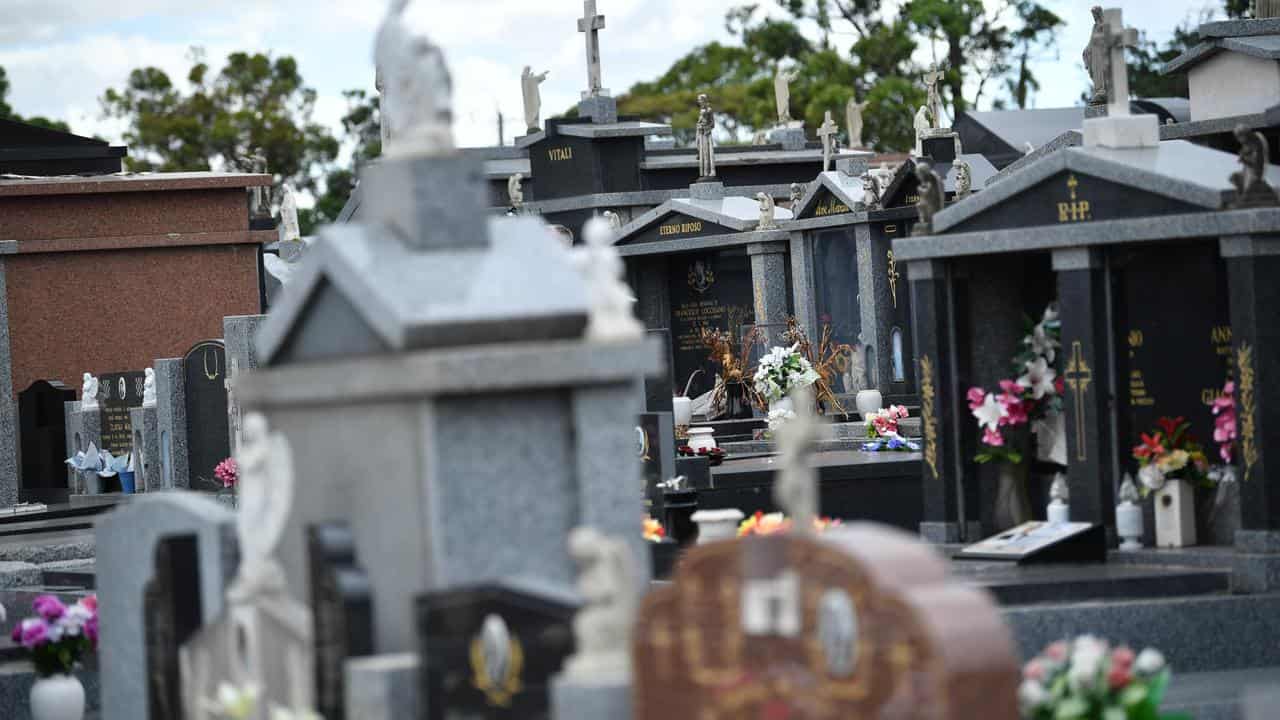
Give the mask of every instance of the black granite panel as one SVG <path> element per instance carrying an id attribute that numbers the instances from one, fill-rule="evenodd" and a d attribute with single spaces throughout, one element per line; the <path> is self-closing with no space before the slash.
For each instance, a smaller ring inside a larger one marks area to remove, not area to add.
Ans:
<path id="1" fill-rule="evenodd" d="M 689 397 L 695 397 L 713 388 L 718 366 L 710 360 L 708 351 L 700 341 L 700 330 L 705 327 L 732 331 L 736 336 L 742 326 L 754 323 L 754 310 L 751 272 L 749 259 L 743 251 L 739 250 L 680 255 L 669 258 L 668 282 L 671 319 L 670 325 L 673 347 L 673 382 L 682 388 L 697 369 L 703 370 L 689 387 Z"/>
<path id="2" fill-rule="evenodd" d="M 1232 350 L 1237 388 L 1236 396 L 1240 439 L 1236 446 L 1236 461 L 1241 477 L 1242 528 L 1251 531 L 1280 531 L 1280 462 L 1268 465 L 1268 453 L 1280 455 L 1280 309 L 1280 256 L 1261 256 L 1228 259 L 1231 318 L 1233 333 Z"/>

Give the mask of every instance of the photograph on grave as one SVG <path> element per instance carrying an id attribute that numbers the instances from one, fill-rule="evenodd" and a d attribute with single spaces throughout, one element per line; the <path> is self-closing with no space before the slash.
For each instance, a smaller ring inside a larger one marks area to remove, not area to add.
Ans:
<path id="1" fill-rule="evenodd" d="M 216 466 L 230 456 L 230 445 L 226 377 L 227 367 L 225 346 L 221 340 L 210 340 L 197 343 L 183 357 L 186 429 L 186 445 L 191 489 L 210 491 L 220 489 L 223 483 L 216 481 L 214 473 Z"/>
<path id="2" fill-rule="evenodd" d="M 41 502 L 45 503 L 64 502 L 68 493 L 67 472 L 65 463 L 67 442 L 66 435 L 65 403 L 75 401 L 75 391 L 58 381 L 38 380 L 18 394 L 19 440 L 21 463 L 21 485 L 19 489 L 19 502 Z"/>

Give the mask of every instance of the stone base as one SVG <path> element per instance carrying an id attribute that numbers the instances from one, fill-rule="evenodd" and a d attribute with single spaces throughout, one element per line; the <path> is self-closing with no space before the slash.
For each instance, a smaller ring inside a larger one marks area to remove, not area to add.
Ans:
<path id="1" fill-rule="evenodd" d="M 1086 119 L 1083 124 L 1084 147 L 1103 147 L 1117 149 L 1155 147 L 1159 145 L 1159 129 L 1158 120 L 1155 115 L 1131 115 L 1123 116 Z"/>
<path id="2" fill-rule="evenodd" d="M 794 151 L 805 149 L 807 141 L 803 127 L 782 127 L 772 130 L 769 134 L 769 140 L 771 143 L 780 144 L 783 150 Z"/>
<path id="3" fill-rule="evenodd" d="M 725 195 L 725 187 L 723 183 L 715 180 L 710 180 L 706 181 L 700 180 L 690 186 L 690 198 L 694 200 L 702 200 L 706 201 L 723 199 Z"/>
<path id="4" fill-rule="evenodd" d="M 566 679 L 562 674 L 551 678 L 551 720 L 616 720 L 632 717 L 632 688 L 629 682 L 608 682 L 589 683 L 575 679 Z"/>
<path id="5" fill-rule="evenodd" d="M 373 720 L 390 720 L 419 717 L 418 704 L 418 684 L 420 677 L 420 667 L 418 655 L 414 653 L 348 659 L 345 664 L 345 717 Z"/>
<path id="6" fill-rule="evenodd" d="M 1088 119 L 1108 117 L 1108 106 L 1105 104 L 1092 104 L 1086 106 L 1085 113 L 1085 118 Z"/>
<path id="7" fill-rule="evenodd" d="M 583 97 L 578 106 L 579 116 L 591 119 L 594 124 L 609 124 L 618 122 L 617 100 L 607 95 L 606 91 L 601 91 L 606 94 L 600 94 Z"/>
<path id="8" fill-rule="evenodd" d="M 953 162 L 962 152 L 962 147 L 959 135 L 949 128 L 940 128 L 926 132 L 920 139 L 919 152 L 922 157 L 928 157 L 936 164 Z"/>
<path id="9" fill-rule="evenodd" d="M 67 457 L 72 457 L 78 452 L 88 448 L 90 443 L 101 449 L 100 408 L 96 407 L 88 410 L 79 410 L 80 402 L 66 402 L 65 425 Z M 68 466 L 68 488 L 71 494 L 83 493 L 85 485 L 79 473 Z"/>

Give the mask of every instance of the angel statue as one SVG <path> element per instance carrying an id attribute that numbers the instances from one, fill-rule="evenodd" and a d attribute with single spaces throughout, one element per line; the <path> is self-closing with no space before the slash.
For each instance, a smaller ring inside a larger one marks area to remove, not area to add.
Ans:
<path id="1" fill-rule="evenodd" d="M 932 234 L 932 222 L 935 214 L 941 210 L 944 204 L 944 194 L 943 185 L 939 177 L 928 164 L 922 162 L 916 166 L 917 177 L 919 181 L 919 199 L 916 204 L 919 220 L 913 230 L 913 235 L 927 235 Z"/>
<path id="2" fill-rule="evenodd" d="M 630 673 L 631 633 L 637 609 L 639 595 L 634 561 L 627 543 L 620 539 L 606 536 L 592 528 L 580 527 L 571 532 L 568 540 L 569 552 L 579 566 L 577 588 L 585 603 L 573 620 L 576 653 L 565 661 L 565 676 L 580 678 L 628 677 Z"/>
<path id="3" fill-rule="evenodd" d="M 634 299 L 623 278 L 625 268 L 613 243 L 617 232 L 605 217 L 592 217 L 584 226 L 582 232 L 585 247 L 574 249 L 574 261 L 585 281 L 590 307 L 586 336 L 597 341 L 628 341 L 642 336 L 645 328 L 633 314 Z"/>
<path id="4" fill-rule="evenodd" d="M 83 380 L 81 394 L 81 403 L 80 408 L 83 410 L 95 409 L 99 407 L 98 401 L 98 397 L 100 390 L 99 379 L 86 371 L 83 375 Z"/>
<path id="5" fill-rule="evenodd" d="M 760 192 L 755 196 L 760 205 L 760 211 L 758 224 L 756 228 L 757 231 L 771 230 L 775 230 L 779 227 L 776 222 L 775 217 L 775 202 L 771 194 Z"/>
<path id="6" fill-rule="evenodd" d="M 274 557 L 289 519 L 294 491 L 294 471 L 291 447 L 282 433 L 269 431 L 267 420 L 262 414 L 254 412 L 244 415 L 241 440 L 235 456 L 238 468 L 239 496 L 238 500 L 237 529 L 241 556 L 238 573 L 228 593 L 240 599 L 284 590 L 283 571 Z"/>
<path id="7" fill-rule="evenodd" d="M 388 136 L 391 146 L 383 148 L 388 157 L 416 154 L 437 154 L 455 149 L 452 128 L 452 80 L 442 51 L 424 35 L 416 34 L 409 29 L 403 17 L 410 0 L 393 0 L 388 14 L 378 32 L 375 47 L 375 63 L 382 85 L 382 122 L 389 127 Z"/>
<path id="8" fill-rule="evenodd" d="M 145 407 L 155 407 L 157 403 L 156 395 L 155 376 L 154 368 L 146 368 L 144 371 L 144 380 L 142 405 Z"/>

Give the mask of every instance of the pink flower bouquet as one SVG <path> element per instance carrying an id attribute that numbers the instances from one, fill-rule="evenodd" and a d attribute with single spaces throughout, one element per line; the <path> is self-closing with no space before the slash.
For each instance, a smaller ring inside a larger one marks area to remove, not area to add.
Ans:
<path id="1" fill-rule="evenodd" d="M 1019 696 L 1022 717 L 1029 720 L 1174 720 L 1182 715 L 1160 715 L 1159 709 L 1170 679 L 1170 671 L 1162 654 L 1150 647 L 1138 654 L 1126 646 L 1112 648 L 1103 640 L 1087 635 L 1071 641 L 1056 641 L 1024 666 Z"/>
<path id="2" fill-rule="evenodd" d="M 98 616 L 96 596 L 88 596 L 68 606 L 52 595 L 40 595 L 33 602 L 34 617 L 27 618 L 15 625 L 11 635 L 12 640 L 30 652 L 37 671 L 42 677 L 71 673 L 82 657 L 95 650 L 98 642 Z"/>
<path id="3" fill-rule="evenodd" d="M 215 478 L 222 483 L 223 489 L 230 489 L 236 487 L 238 483 L 238 467 L 234 458 L 227 458 L 217 465 L 214 471 Z"/>

